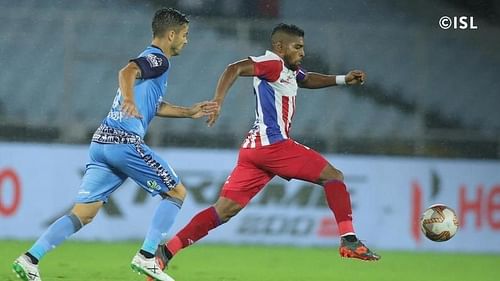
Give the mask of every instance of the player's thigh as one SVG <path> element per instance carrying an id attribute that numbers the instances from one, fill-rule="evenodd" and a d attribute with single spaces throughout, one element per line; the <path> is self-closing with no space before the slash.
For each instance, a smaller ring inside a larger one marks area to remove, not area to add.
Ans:
<path id="1" fill-rule="evenodd" d="M 176 188 L 180 184 L 180 179 L 170 165 L 156 153 L 145 144 L 132 144 L 127 146 L 127 150 L 123 152 L 124 154 L 120 162 L 114 164 L 117 169 L 132 179 L 145 190 L 153 196 L 160 194 L 164 194 Z"/>
<path id="2" fill-rule="evenodd" d="M 225 182 L 221 191 L 221 197 L 224 197 L 238 203 L 242 207 L 246 206 L 249 202 L 274 176 L 272 173 L 256 167 L 252 165 L 244 164 L 239 161 L 237 165 Z"/>
<path id="3" fill-rule="evenodd" d="M 321 175 L 324 169 L 330 165 L 326 159 L 321 154 L 314 150 L 293 140 L 288 140 L 286 146 L 279 150 L 278 154 L 274 157 L 272 162 L 269 162 L 266 166 L 271 172 L 286 179 L 297 179 L 307 181 L 314 183 L 320 183 Z"/>
<path id="4" fill-rule="evenodd" d="M 89 152 L 90 161 L 87 165 L 77 196 L 75 199 L 75 203 L 84 203 L 82 204 L 97 202 L 99 201 L 106 202 L 112 192 L 116 190 L 123 182 L 127 177 L 117 170 L 113 169 L 106 160 L 103 154 L 103 149 L 106 144 L 100 144 L 92 143 Z"/>

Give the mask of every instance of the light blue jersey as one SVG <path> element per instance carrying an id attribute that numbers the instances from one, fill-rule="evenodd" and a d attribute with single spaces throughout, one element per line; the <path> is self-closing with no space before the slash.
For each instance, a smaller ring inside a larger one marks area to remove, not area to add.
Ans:
<path id="1" fill-rule="evenodd" d="M 143 138 L 147 131 L 148 125 L 155 116 L 158 108 L 166 92 L 169 66 L 170 66 L 168 59 L 164 55 L 162 50 L 154 46 L 149 46 L 140 54 L 138 58 L 131 60 L 135 62 L 141 70 L 141 79 L 136 80 L 134 88 L 134 98 L 137 109 L 139 113 L 143 118 L 142 119 L 123 115 L 121 109 L 123 97 L 119 89 L 118 89 L 111 109 L 107 116 L 103 122 L 104 125 L 134 134 Z"/>
<path id="2" fill-rule="evenodd" d="M 123 97 L 119 89 L 114 100 L 111 110 L 93 136 L 89 152 L 89 161 L 75 202 L 86 203 L 101 201 L 106 202 L 111 193 L 115 191 L 127 178 L 131 178 L 153 196 L 158 194 L 167 192 L 179 184 L 180 180 L 170 165 L 144 143 L 143 138 L 147 131 L 148 125 L 154 117 L 166 91 L 169 63 L 162 50 L 154 46 L 149 46 L 139 57 L 130 61 L 137 64 L 141 71 L 140 78 L 136 80 L 134 88 L 134 100 L 139 113 L 143 118 L 137 118 L 124 115 L 121 109 Z"/>

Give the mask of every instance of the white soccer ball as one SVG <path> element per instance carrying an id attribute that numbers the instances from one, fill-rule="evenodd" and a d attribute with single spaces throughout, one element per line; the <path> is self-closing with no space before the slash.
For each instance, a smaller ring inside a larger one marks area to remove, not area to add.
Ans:
<path id="1" fill-rule="evenodd" d="M 458 219 L 454 210 L 442 204 L 435 204 L 426 209 L 422 215 L 420 221 L 421 230 L 427 238 L 433 241 L 440 242 L 446 241 L 452 238 L 456 233 L 458 229 L 459 224 Z"/>

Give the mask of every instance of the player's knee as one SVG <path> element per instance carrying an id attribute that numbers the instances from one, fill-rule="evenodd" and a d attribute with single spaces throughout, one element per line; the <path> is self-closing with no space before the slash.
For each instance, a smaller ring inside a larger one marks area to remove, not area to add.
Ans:
<path id="1" fill-rule="evenodd" d="M 242 208 L 242 206 L 235 202 L 230 201 L 226 200 L 220 201 L 222 200 L 218 200 L 216 204 L 214 206 L 221 222 L 222 223 L 224 223 L 228 221 L 237 214 L 239 213 L 239 212 Z"/>
<path id="2" fill-rule="evenodd" d="M 329 181 L 333 180 L 337 180 L 344 181 L 344 176 L 342 172 L 334 167 L 330 165 L 328 165 L 322 172 L 320 178 L 320 183 L 323 184 Z"/>
<path id="3" fill-rule="evenodd" d="M 94 218 L 95 217 L 87 216 L 86 217 L 80 218 L 80 222 L 81 221 L 83 225 L 86 225 L 92 222 Z"/>
<path id="4" fill-rule="evenodd" d="M 342 172 L 342 171 L 339 170 L 335 168 L 333 168 L 334 171 L 333 172 L 332 179 L 343 181 L 344 181 L 344 176 Z"/>
<path id="5" fill-rule="evenodd" d="M 168 197 L 170 197 L 178 199 L 182 201 L 184 201 L 185 198 L 187 194 L 187 191 L 184 185 L 180 183 L 173 189 L 167 192 L 165 197 L 165 194 L 161 194 L 163 198 Z"/>
<path id="6" fill-rule="evenodd" d="M 97 214 L 100 208 L 101 208 L 103 204 L 102 200 L 98 202 L 82 204 L 76 204 L 71 211 L 71 214 L 75 216 L 75 217 L 79 219 L 82 225 L 86 225 L 90 223 L 94 218 Z"/>
<path id="7" fill-rule="evenodd" d="M 92 222 L 95 216 L 96 215 L 81 214 L 77 214 L 73 213 L 74 216 L 78 218 L 82 225 L 86 225 Z"/>
<path id="8" fill-rule="evenodd" d="M 232 209 L 224 210 L 224 211 L 220 217 L 221 223 L 226 223 L 228 221 L 237 214 L 238 214 L 241 209 L 242 208 L 234 208 Z"/>
<path id="9" fill-rule="evenodd" d="M 74 212 L 73 210 L 72 214 L 79 219 L 82 225 L 86 225 L 92 222 L 96 214 L 84 213 L 78 212 Z"/>

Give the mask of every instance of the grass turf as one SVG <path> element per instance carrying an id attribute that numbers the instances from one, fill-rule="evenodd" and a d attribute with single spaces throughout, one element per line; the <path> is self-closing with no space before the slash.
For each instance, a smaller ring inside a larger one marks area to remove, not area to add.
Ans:
<path id="1" fill-rule="evenodd" d="M 378 262 L 369 262 L 341 259 L 336 249 L 248 246 L 196 245 L 180 253 L 171 264 L 169 274 L 178 281 L 323 281 L 331 280 L 348 281 L 413 281 L 435 280 L 446 281 L 497 281 L 500 275 L 500 255 L 441 253 L 424 253 L 379 251 L 383 258 Z M 73 281 L 104 280 L 145 280 L 130 270 L 129 262 L 139 246 L 140 242 L 108 243 L 84 242 L 68 242 L 46 256 L 41 266 L 42 279 L 47 281 L 56 280 Z M 19 280 L 11 270 L 12 261 L 30 246 L 31 242 L 7 241 L 0 241 L 0 281 Z"/>

